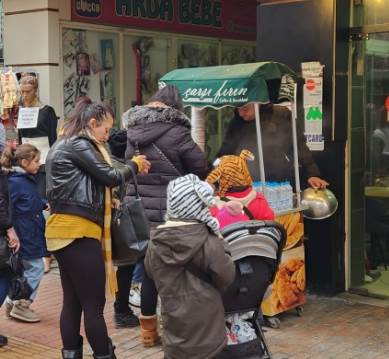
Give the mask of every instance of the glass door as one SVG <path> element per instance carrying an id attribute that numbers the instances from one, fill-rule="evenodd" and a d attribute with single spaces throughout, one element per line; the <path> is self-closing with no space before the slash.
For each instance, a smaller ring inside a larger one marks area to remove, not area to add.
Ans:
<path id="1" fill-rule="evenodd" d="M 351 105 L 350 140 L 350 208 L 351 212 L 350 231 L 350 278 L 351 290 L 358 291 L 362 294 L 382 297 L 389 297 L 389 271 L 387 267 L 389 263 L 389 32 L 381 32 L 362 36 L 359 40 L 352 42 L 351 53 L 352 84 L 351 89 L 352 101 Z"/>

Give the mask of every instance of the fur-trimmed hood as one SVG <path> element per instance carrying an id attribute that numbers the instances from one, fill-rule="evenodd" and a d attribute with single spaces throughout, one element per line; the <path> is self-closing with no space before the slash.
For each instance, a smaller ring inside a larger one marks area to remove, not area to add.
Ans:
<path id="1" fill-rule="evenodd" d="M 158 122 L 178 124 L 191 128 L 190 120 L 184 113 L 176 109 L 169 107 L 158 107 L 140 106 L 136 106 L 127 111 L 127 128 L 142 124 L 145 124 Z"/>
<path id="2" fill-rule="evenodd" d="M 173 127 L 179 126 L 183 126 L 189 129 L 191 126 L 189 118 L 183 113 L 173 108 L 152 107 L 144 106 L 137 106 L 128 110 L 127 137 L 131 144 L 137 143 L 139 146 L 151 144 L 161 137 Z"/>

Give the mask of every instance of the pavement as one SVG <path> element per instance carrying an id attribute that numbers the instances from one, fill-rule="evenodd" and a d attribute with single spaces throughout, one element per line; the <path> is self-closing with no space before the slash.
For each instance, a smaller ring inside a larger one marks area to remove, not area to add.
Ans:
<path id="1" fill-rule="evenodd" d="M 347 294 L 331 298 L 309 295 L 302 316 L 298 316 L 294 310 L 280 315 L 281 325 L 279 329 L 266 328 L 266 339 L 275 359 L 287 358 L 293 359 L 389 359 L 389 300 L 373 299 Z M 39 323 L 29 324 L 5 318 L 4 310 L 0 309 L 0 333 L 7 335 L 9 339 L 9 345 L 0 349 L 0 359 L 55 359 L 60 358 L 61 342 L 59 328 L 59 320 L 62 298 L 62 292 L 57 268 L 53 269 L 50 273 L 46 274 L 41 284 L 37 299 L 32 306 L 42 319 Z M 118 359 L 130 358 L 135 359 L 163 359 L 162 346 L 145 349 L 139 341 L 138 334 L 139 329 L 116 329 L 113 320 L 113 300 L 108 298 L 105 313 L 109 333 L 117 347 L 116 352 Z M 85 343 L 84 356 L 90 359 L 91 353 L 89 345 Z"/>

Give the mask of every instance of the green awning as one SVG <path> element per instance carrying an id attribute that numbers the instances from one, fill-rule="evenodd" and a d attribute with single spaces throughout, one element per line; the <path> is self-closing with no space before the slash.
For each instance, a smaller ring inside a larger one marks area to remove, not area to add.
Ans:
<path id="1" fill-rule="evenodd" d="M 267 81 L 272 80 L 280 79 L 285 75 L 295 79 L 296 75 L 289 67 L 281 63 L 275 62 L 257 62 L 257 63 L 191 68 L 179 69 L 171 71 L 162 77 L 159 82 L 160 87 L 171 85 L 177 87 L 181 94 L 185 106 L 220 108 L 226 106 L 236 106 L 238 107 L 250 102 L 268 103 L 270 101 Z"/>

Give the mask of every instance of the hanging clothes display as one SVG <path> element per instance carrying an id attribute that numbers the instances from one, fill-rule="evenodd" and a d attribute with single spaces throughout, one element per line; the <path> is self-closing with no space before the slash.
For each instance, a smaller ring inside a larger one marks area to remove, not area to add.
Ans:
<path id="1" fill-rule="evenodd" d="M 0 73 L 0 120 L 4 127 L 5 131 L 5 136 L 6 144 L 11 146 L 15 148 L 18 142 L 18 136 L 16 124 L 17 122 L 18 109 L 18 105 L 20 97 L 20 91 L 18 81 L 16 75 L 12 70 L 12 68 L 3 68 Z"/>

